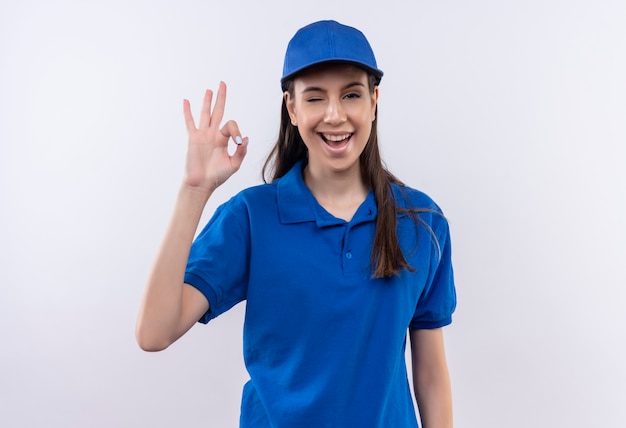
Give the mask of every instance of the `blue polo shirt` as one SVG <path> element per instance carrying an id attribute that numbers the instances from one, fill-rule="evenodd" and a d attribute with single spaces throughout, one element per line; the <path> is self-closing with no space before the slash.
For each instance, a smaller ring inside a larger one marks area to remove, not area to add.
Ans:
<path id="1" fill-rule="evenodd" d="M 415 272 L 404 271 L 392 278 L 372 279 L 370 260 L 378 207 L 371 192 L 349 222 L 334 217 L 318 204 L 302 178 L 303 163 L 299 163 L 281 179 L 243 191 L 218 208 L 192 246 L 184 281 L 200 290 L 209 301 L 210 309 L 200 321 L 205 323 L 246 299 L 244 330 L 244 359 L 251 380 L 244 386 L 241 409 L 241 427 L 391 427 L 400 428 L 417 426 L 405 364 L 405 345 L 407 328 L 437 328 L 449 324 L 456 302 L 447 222 L 434 202 L 425 194 L 410 188 L 394 187 L 399 205 L 417 208 L 427 208 L 433 212 L 420 213 L 419 227 L 409 216 L 401 215 L 398 220 L 398 232 L 402 251 Z"/>

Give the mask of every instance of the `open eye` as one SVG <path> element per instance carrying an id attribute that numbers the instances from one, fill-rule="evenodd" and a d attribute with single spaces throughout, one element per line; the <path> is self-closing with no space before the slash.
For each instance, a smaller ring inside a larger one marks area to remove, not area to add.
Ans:
<path id="1" fill-rule="evenodd" d="M 344 98 L 349 99 L 357 99 L 361 97 L 361 94 L 356 92 L 350 92 L 344 96 Z"/>

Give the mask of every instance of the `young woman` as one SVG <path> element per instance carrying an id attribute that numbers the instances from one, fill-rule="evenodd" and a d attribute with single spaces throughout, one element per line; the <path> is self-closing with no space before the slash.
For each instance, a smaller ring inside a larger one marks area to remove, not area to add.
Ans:
<path id="1" fill-rule="evenodd" d="M 205 95 L 197 127 L 185 100 L 184 113 L 189 138 L 186 171 L 166 235 L 148 282 L 137 323 L 137 339 L 141 348 L 150 352 L 165 349 L 199 320 L 205 323 L 245 299 L 244 358 L 251 379 L 243 388 L 241 427 L 418 427 L 407 377 L 404 354 L 407 330 L 410 336 L 414 393 L 423 427 L 452 427 L 451 393 L 441 328 L 449 323 L 456 304 L 448 225 L 438 206 L 425 194 L 401 184 L 381 163 L 376 129 L 378 88 L 382 76 L 368 42 L 361 32 L 333 21 L 319 21 L 300 29 L 288 45 L 281 84 L 284 93 L 279 138 L 263 170 L 269 182 L 243 191 L 218 208 L 199 236 L 193 240 L 204 206 L 214 190 L 240 168 L 248 143 L 233 120 L 221 126 L 227 86 L 220 84 L 214 107 L 210 90 Z M 231 138 L 239 145 L 231 156 L 226 149 Z"/>

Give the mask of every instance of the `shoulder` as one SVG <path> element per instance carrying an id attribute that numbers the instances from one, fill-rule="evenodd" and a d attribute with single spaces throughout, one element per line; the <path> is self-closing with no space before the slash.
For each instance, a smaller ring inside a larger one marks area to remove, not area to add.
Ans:
<path id="1" fill-rule="evenodd" d="M 442 242 L 446 240 L 449 234 L 449 224 L 448 219 L 439 205 L 426 193 L 420 190 L 404 185 L 398 184 L 392 184 L 394 195 L 399 210 L 398 219 L 398 228 L 401 230 L 415 224 L 414 221 L 418 220 L 419 228 L 423 227 L 427 230 L 429 234 L 433 234 Z"/>
<path id="2" fill-rule="evenodd" d="M 209 232 L 214 233 L 217 231 L 239 234 L 237 233 L 249 234 L 250 226 L 252 222 L 257 221 L 263 222 L 275 215 L 276 208 L 272 208 L 272 200 L 276 200 L 272 196 L 275 192 L 275 187 L 270 184 L 263 184 L 242 190 L 218 206 L 205 226 L 199 236 L 200 237 Z"/>
<path id="3" fill-rule="evenodd" d="M 395 200 L 398 207 L 404 209 L 412 209 L 422 211 L 422 210 L 433 211 L 442 214 L 442 210 L 439 206 L 429 195 L 422 191 L 402 184 L 393 183 L 392 187 Z"/>
<path id="4" fill-rule="evenodd" d="M 265 183 L 250 187 L 242 190 L 234 196 L 231 200 L 235 203 L 257 203 L 267 201 L 267 198 L 272 196 L 276 194 L 277 190 L 277 181 L 272 183 Z"/>
<path id="5" fill-rule="evenodd" d="M 243 189 L 218 206 L 215 212 L 214 216 L 218 216 L 235 217 L 244 221 L 253 214 L 261 212 L 275 204 L 276 196 L 276 186 L 272 184 L 262 184 Z"/>

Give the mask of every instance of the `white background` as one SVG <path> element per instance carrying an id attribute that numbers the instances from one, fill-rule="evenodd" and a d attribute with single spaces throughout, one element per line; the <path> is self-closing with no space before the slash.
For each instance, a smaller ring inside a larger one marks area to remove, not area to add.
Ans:
<path id="1" fill-rule="evenodd" d="M 446 329 L 447 352 L 453 381 L 456 427 L 623 427 L 626 419 L 626 317 L 624 313 L 626 242 L 626 3 L 620 0 L 408 1 L 147 1 L 1 1 L 0 15 L 0 425 L 8 427 L 110 427 L 237 426 L 241 388 L 246 379 L 241 356 L 242 304 L 205 327 L 198 326 L 164 353 L 142 353 L 134 342 L 134 323 L 144 283 L 169 218 L 182 173 L 186 141 L 181 100 L 189 97 L 196 115 L 204 88 L 215 88 L 221 79 L 229 84 L 227 118 L 236 119 L 251 142 L 243 169 L 214 195 L 205 215 L 240 189 L 260 182 L 260 166 L 277 136 L 282 60 L 287 41 L 299 27 L 318 19 L 333 18 L 365 31 L 385 72 L 380 91 L 380 132 L 386 164 L 404 181 L 429 193 L 444 209 L 451 222 L 459 303 L 453 325 Z"/>

